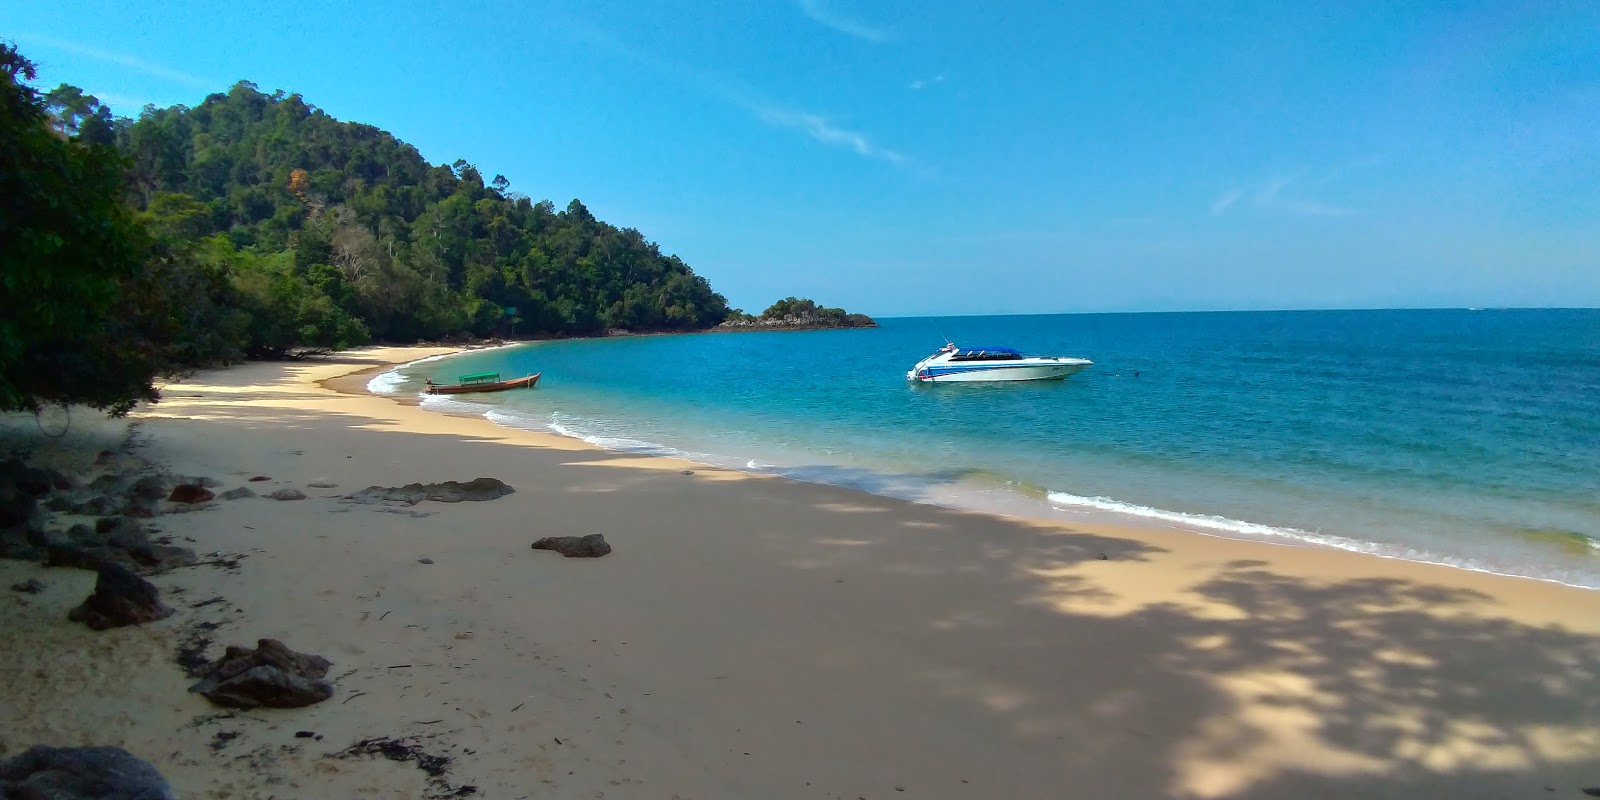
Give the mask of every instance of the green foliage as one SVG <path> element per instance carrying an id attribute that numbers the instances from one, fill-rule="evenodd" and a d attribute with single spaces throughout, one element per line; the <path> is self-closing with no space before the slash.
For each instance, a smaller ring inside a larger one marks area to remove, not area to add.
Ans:
<path id="1" fill-rule="evenodd" d="M 134 202 L 168 220 L 162 223 L 192 239 L 223 234 L 241 250 L 259 254 L 292 253 L 292 275 L 331 301 L 327 308 L 353 316 L 375 338 L 400 342 L 457 335 L 585 334 L 611 330 L 701 330 L 723 321 L 727 301 L 676 256 L 667 256 L 635 229 L 620 229 L 598 220 L 576 199 L 559 213 L 550 201 L 536 203 L 510 192 L 510 182 L 498 174 L 487 185 L 480 170 L 461 159 L 448 166 L 429 166 L 413 147 L 372 126 L 340 122 L 291 94 L 264 94 L 247 82 L 191 108 L 148 109 L 137 121 L 116 127 L 119 142 L 134 163 Z M 250 287 L 251 315 L 324 306 L 290 303 L 285 274 L 253 275 L 266 261 L 235 261 L 230 268 Z M 322 324 L 284 322 L 277 330 L 315 331 L 323 343 L 354 335 L 358 328 L 329 318 Z M 270 294 L 280 302 L 257 303 Z"/>
<path id="2" fill-rule="evenodd" d="M 728 312 L 729 323 L 738 326 L 778 326 L 839 328 L 848 327 L 874 327 L 877 323 L 866 315 L 849 313 L 841 308 L 823 307 L 811 300 L 791 296 L 775 302 L 758 316 L 751 316 L 735 308 Z"/>
<path id="3" fill-rule="evenodd" d="M 24 82 L 35 78 L 34 65 L 7 44 L 0 42 L 0 310 L 0 410 L 37 410 L 42 404 L 76 402 L 122 414 L 139 400 L 155 398 L 152 381 L 164 357 L 157 333 L 165 323 L 157 313 L 163 291 L 146 270 L 147 241 L 123 200 L 124 160 L 113 147 L 74 134 L 84 128 L 81 119 L 64 128 L 55 128 L 45 100 Z"/>

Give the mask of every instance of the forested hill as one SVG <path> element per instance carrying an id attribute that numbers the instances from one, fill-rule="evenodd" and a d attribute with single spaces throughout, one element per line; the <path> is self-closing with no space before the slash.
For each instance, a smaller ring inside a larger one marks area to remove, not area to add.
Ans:
<path id="1" fill-rule="evenodd" d="M 638 231 L 600 222 L 576 199 L 561 210 L 515 192 L 501 175 L 487 181 L 472 164 L 429 165 L 415 148 L 374 127 L 337 120 L 294 95 L 264 93 L 244 82 L 193 107 L 147 108 L 137 120 L 117 118 L 90 94 L 66 84 L 46 92 L 34 87 L 36 66 L 10 44 L 0 40 L 0 309 L 0 410 L 35 410 L 49 403 L 80 403 L 120 413 L 157 396 L 153 379 L 204 366 L 382 341 L 600 334 L 615 330 L 691 332 L 743 317 L 677 256 L 664 254 Z"/>
<path id="2" fill-rule="evenodd" d="M 591 333 L 616 328 L 639 330 L 703 329 L 721 323 L 728 311 L 725 299 L 678 257 L 664 254 L 638 231 L 600 222 L 576 199 L 562 210 L 513 192 L 502 175 L 487 181 L 476 167 L 461 160 L 448 167 L 428 165 L 417 149 L 372 126 L 339 121 L 293 94 L 265 94 L 246 81 L 191 108 L 147 109 L 138 120 L 113 124 L 117 145 L 132 161 L 132 190 L 154 229 L 172 239 L 192 241 L 223 233 L 226 239 L 206 243 L 206 258 L 234 258 L 226 250 L 246 251 L 254 264 L 279 253 L 289 254 L 273 279 L 301 277 L 379 339 L 406 341 L 455 334 Z"/>

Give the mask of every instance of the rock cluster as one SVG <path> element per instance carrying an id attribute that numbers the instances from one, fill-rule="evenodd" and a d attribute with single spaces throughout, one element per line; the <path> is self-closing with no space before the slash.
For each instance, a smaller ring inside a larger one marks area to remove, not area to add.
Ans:
<path id="1" fill-rule="evenodd" d="M 373 486 L 347 496 L 345 500 L 361 503 L 372 503 L 389 502 L 414 505 L 425 500 L 448 503 L 492 500 L 515 492 L 513 488 L 494 478 L 481 477 L 467 482 L 448 481 L 430 484 L 413 483 L 400 487 L 385 487 Z"/>
<path id="2" fill-rule="evenodd" d="M 254 651 L 243 647 L 229 646 L 224 655 L 205 669 L 203 678 L 189 689 L 204 696 L 217 705 L 235 708 L 271 707 L 282 708 L 304 707 L 327 699 L 334 694 L 334 686 L 324 678 L 332 664 L 327 659 L 290 650 L 281 641 L 262 638 Z"/>

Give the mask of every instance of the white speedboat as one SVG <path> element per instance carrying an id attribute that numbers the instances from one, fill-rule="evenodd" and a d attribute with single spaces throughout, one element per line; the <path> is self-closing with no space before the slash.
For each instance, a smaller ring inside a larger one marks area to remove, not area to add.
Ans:
<path id="1" fill-rule="evenodd" d="M 907 374 L 907 379 L 920 382 L 967 382 L 1057 380 L 1063 379 L 1092 365 L 1091 360 L 1065 357 L 1029 357 L 1010 347 L 988 347 L 960 348 L 953 344 L 949 344 L 937 352 L 918 362 Z"/>

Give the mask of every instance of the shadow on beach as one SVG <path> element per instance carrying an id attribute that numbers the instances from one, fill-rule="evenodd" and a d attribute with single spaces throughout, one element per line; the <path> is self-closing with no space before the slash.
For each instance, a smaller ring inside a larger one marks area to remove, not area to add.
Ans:
<path id="1" fill-rule="evenodd" d="M 752 490 L 753 475 L 691 481 L 672 469 L 638 467 L 614 452 L 531 448 L 510 438 L 416 432 L 389 420 L 356 413 L 301 411 L 290 403 L 305 396 L 218 387 L 172 410 L 194 424 L 318 433 L 318 446 L 360 452 L 362 438 L 386 433 L 414 437 L 405 450 L 436 454 L 467 447 L 467 464 L 516 458 L 557 468 L 560 481 L 524 487 L 508 501 L 570 514 L 604 530 L 625 518 L 609 491 L 636 490 L 640 499 L 693 492 L 693 502 L 652 508 L 673 539 L 613 537 L 621 553 L 737 546 L 749 555 L 733 575 L 706 570 L 651 580 L 705 583 L 719 605 L 727 594 L 759 607 L 761 586 L 795 582 L 802 574 L 837 576 L 838 596 L 822 593 L 803 617 L 778 616 L 729 646 L 757 654 L 807 635 L 796 686 L 751 684 L 749 703 L 787 694 L 816 701 L 818 714 L 876 701 L 881 690 L 918 717 L 855 730 L 842 718 L 824 748 L 829 758 L 870 761 L 930 741 L 972 742 L 993 760 L 962 764 L 962 752 L 920 752 L 953 773 L 966 768 L 1039 790 L 1002 796 L 1135 798 L 1572 797 L 1600 781 L 1600 639 L 1556 625 L 1519 623 L 1516 609 L 1474 589 L 1394 577 L 1298 577 L 1264 560 L 1219 560 L 1182 574 L 1156 566 L 1170 551 L 1135 538 L 905 503 L 841 487 Z M 649 615 L 663 642 L 717 612 L 661 590 Z M 873 647 L 910 653 L 891 675 Z M 885 489 L 860 475 L 834 475 L 870 492 Z M 977 785 L 948 796 L 997 796 Z M 472 477 L 421 471 L 418 480 Z M 925 719 L 960 729 L 930 733 Z M 567 611 L 581 629 L 582 606 Z"/>

